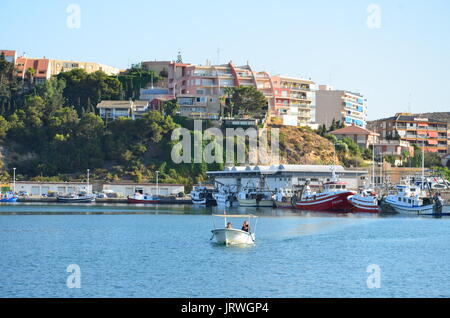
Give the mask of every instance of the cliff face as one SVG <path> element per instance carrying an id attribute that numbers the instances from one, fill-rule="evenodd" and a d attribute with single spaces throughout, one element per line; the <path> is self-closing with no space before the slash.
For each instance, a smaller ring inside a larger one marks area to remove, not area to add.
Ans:
<path id="1" fill-rule="evenodd" d="M 285 164 L 309 164 L 313 165 L 330 164 L 334 164 L 334 151 L 332 143 L 328 139 L 324 138 L 317 134 L 306 128 L 300 128 L 285 126 L 272 126 L 267 129 L 275 128 L 279 128 L 280 150 L 280 163 Z"/>

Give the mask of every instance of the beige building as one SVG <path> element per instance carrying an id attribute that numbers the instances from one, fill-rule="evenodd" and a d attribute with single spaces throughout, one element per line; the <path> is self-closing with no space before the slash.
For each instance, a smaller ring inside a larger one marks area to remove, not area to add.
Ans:
<path id="1" fill-rule="evenodd" d="M 50 65 L 51 75 L 56 75 L 64 71 L 69 71 L 77 68 L 84 69 L 88 73 L 92 73 L 98 71 L 102 71 L 109 75 L 118 75 L 120 71 L 118 68 L 113 67 L 106 65 L 98 63 L 86 62 L 50 59 Z"/>
<path id="2" fill-rule="evenodd" d="M 326 125 L 329 128 L 333 120 L 342 122 L 347 126 L 356 125 L 365 128 L 367 123 L 367 110 L 366 99 L 361 94 L 343 90 L 336 90 L 327 85 L 320 85 L 318 90 L 316 92 L 316 119 L 317 123 Z"/>

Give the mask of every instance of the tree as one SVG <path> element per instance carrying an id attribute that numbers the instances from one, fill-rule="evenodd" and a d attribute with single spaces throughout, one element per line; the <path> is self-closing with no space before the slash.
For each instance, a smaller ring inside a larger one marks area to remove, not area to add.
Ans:
<path id="1" fill-rule="evenodd" d="M 122 95 L 122 84 L 117 78 L 110 76 L 101 71 L 88 74 L 84 69 L 74 69 L 67 72 L 63 72 L 57 75 L 57 78 L 65 81 L 65 87 L 63 91 L 63 95 L 66 101 L 64 106 L 74 106 L 78 113 L 81 114 L 83 108 L 89 103 L 94 103 L 95 105 L 104 99 L 109 100 L 114 100 L 119 99 Z"/>
<path id="2" fill-rule="evenodd" d="M 267 111 L 267 101 L 263 93 L 251 86 L 241 86 L 239 87 L 232 88 L 232 94 L 228 104 L 227 109 L 229 113 L 237 112 L 241 116 L 248 116 L 261 117 L 261 114 Z"/>

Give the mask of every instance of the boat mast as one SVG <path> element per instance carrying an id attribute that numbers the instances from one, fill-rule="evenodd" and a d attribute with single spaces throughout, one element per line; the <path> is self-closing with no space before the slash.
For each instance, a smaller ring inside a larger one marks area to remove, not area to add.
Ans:
<path id="1" fill-rule="evenodd" d="M 87 169 L 87 185 L 86 192 L 87 194 L 91 193 L 89 191 L 89 175 L 90 169 Z"/>

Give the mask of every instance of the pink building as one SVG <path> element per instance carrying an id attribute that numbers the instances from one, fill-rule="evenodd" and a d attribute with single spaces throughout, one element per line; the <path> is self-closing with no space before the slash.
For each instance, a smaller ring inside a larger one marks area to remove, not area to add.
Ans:
<path id="1" fill-rule="evenodd" d="M 281 118 L 286 125 L 309 125 L 315 121 L 314 82 L 310 80 L 278 76 L 273 76 L 263 71 L 254 71 L 250 65 L 235 66 L 233 62 L 220 65 L 213 65 L 208 62 L 204 65 L 198 65 L 182 63 L 180 57 L 178 62 L 155 61 L 142 63 L 145 68 L 159 72 L 165 68 L 168 75 L 166 82 L 161 85 L 168 88 L 170 94 L 177 98 L 180 105 L 182 115 L 194 118 L 205 118 L 218 119 L 221 114 L 221 97 L 225 95 L 225 87 L 231 87 L 248 86 L 255 87 L 264 94 L 268 103 L 270 115 Z"/>

